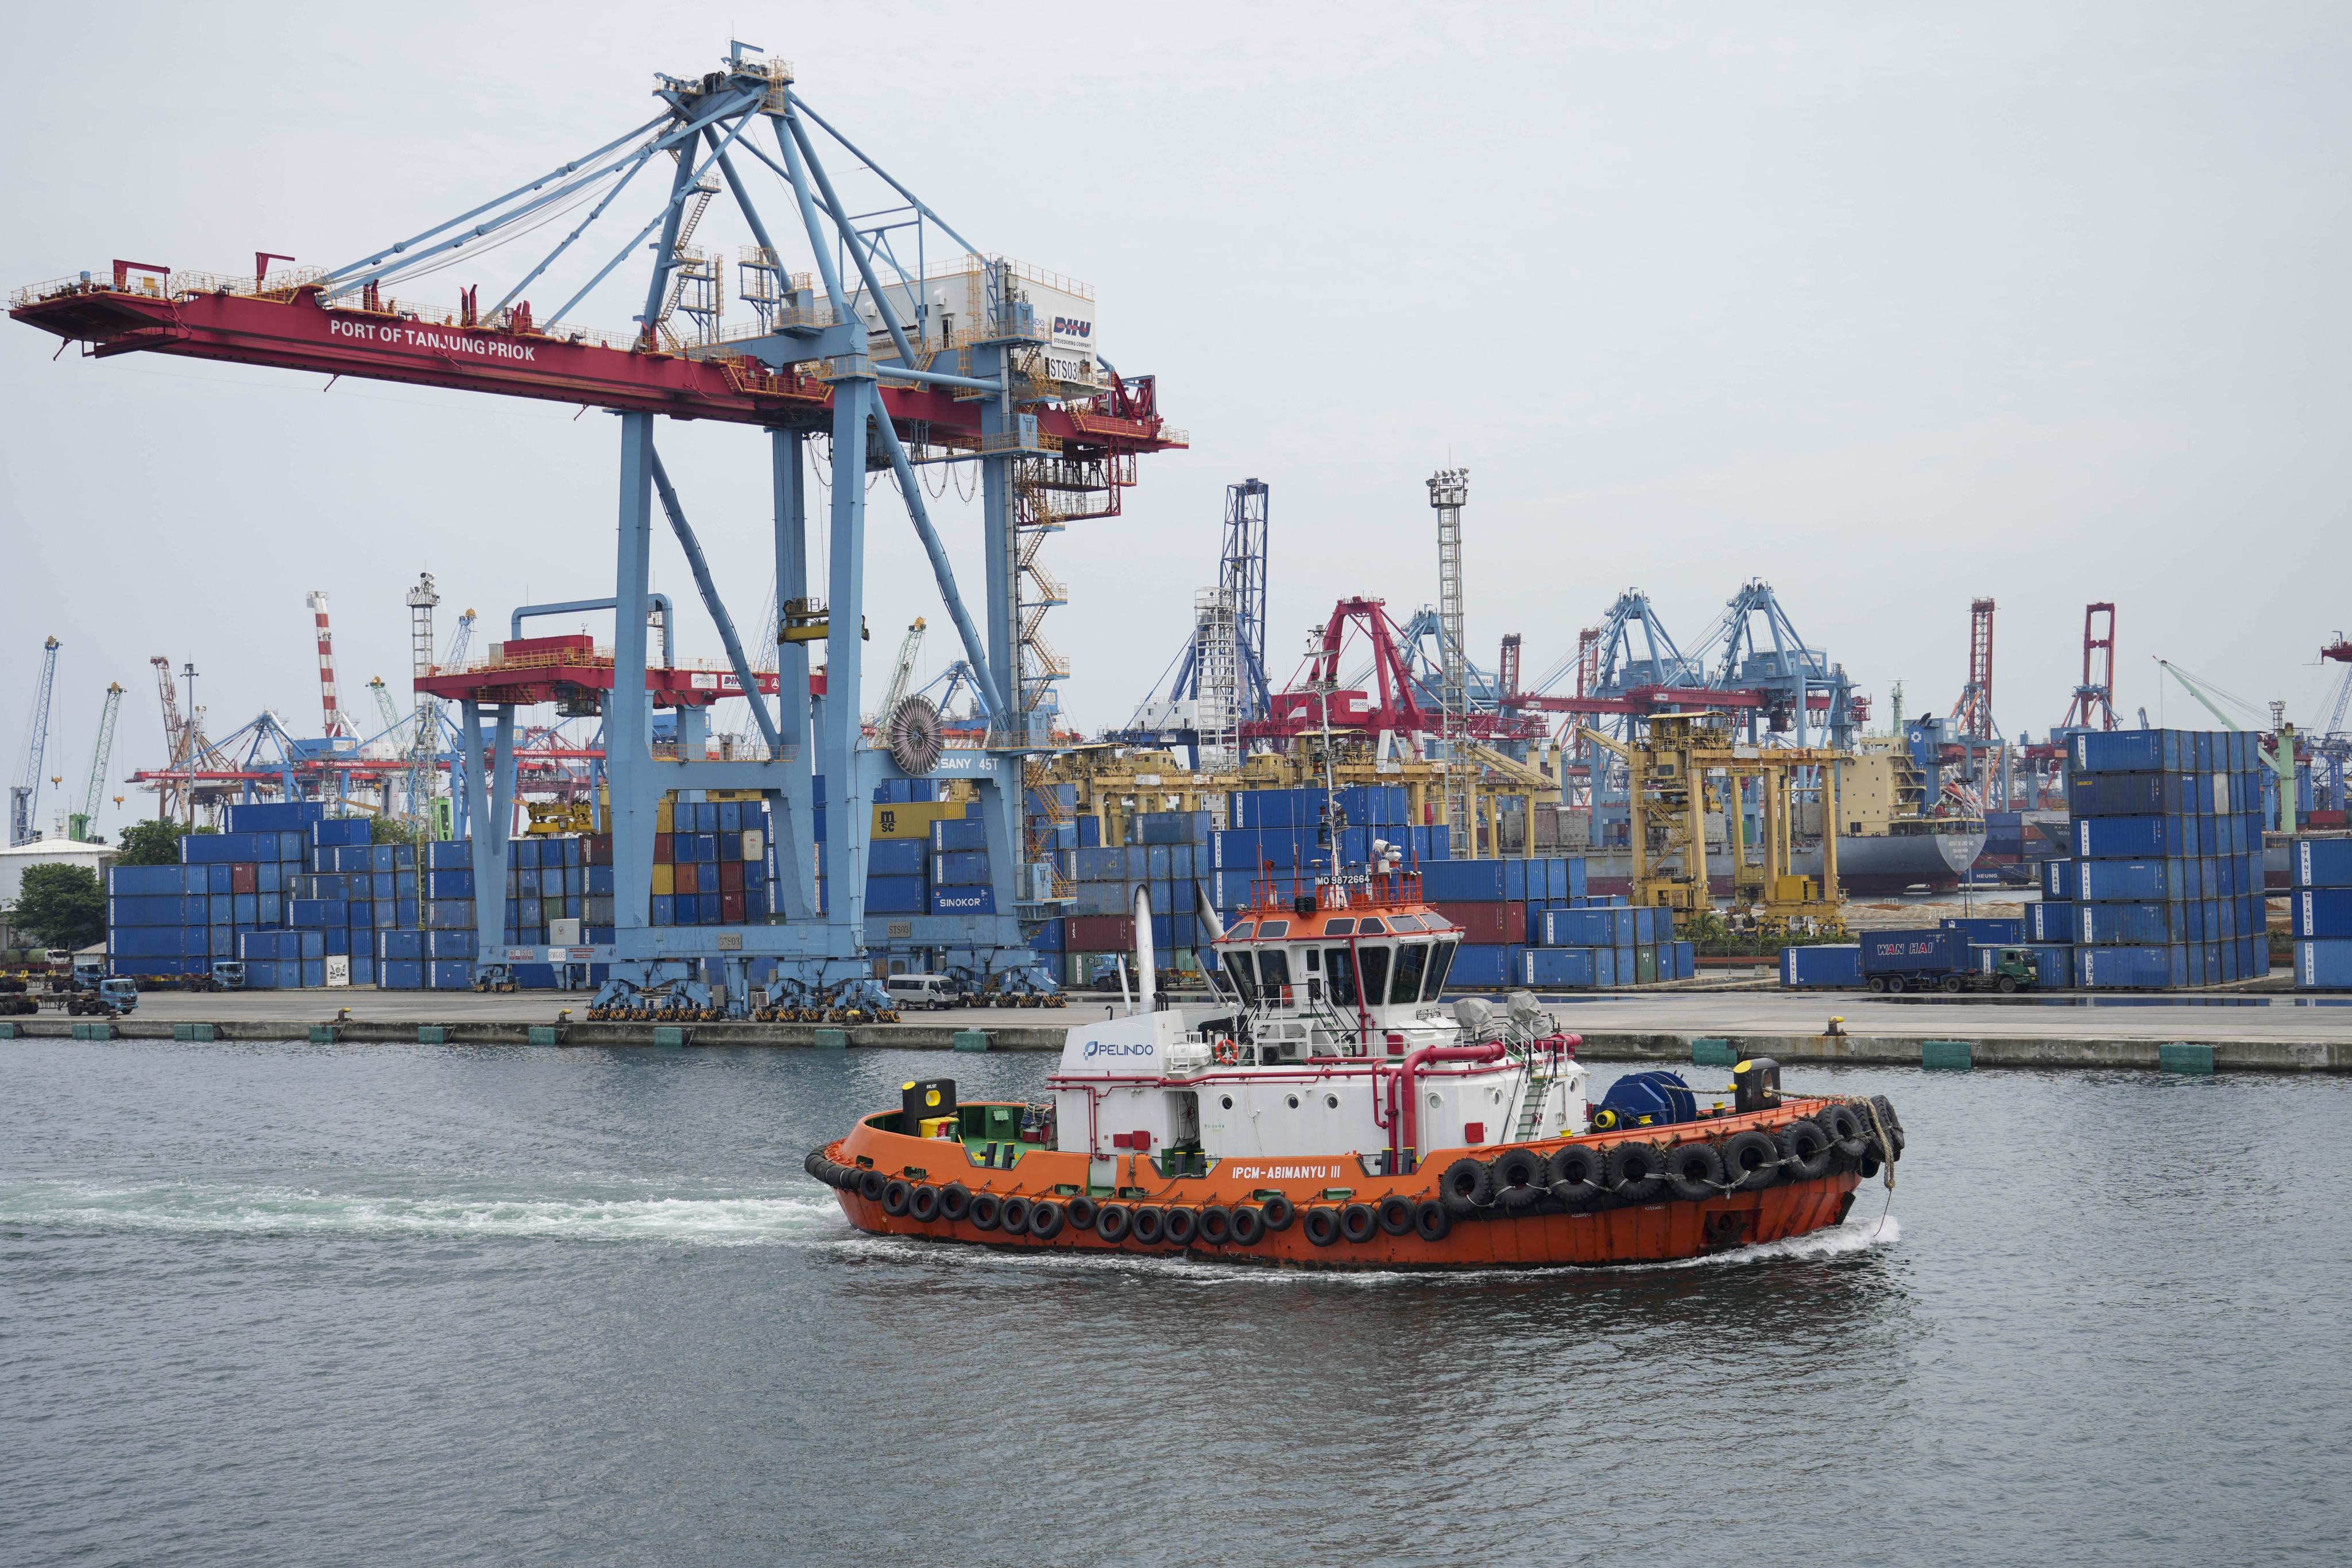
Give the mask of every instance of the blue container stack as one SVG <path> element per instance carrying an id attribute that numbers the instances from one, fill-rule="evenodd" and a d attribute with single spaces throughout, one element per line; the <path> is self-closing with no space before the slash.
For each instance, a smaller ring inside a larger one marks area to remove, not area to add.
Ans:
<path id="1" fill-rule="evenodd" d="M 1539 867 L 1547 879 L 1547 897 L 1528 900 L 1528 946 L 1520 956 L 1520 983 L 1549 988 L 1607 988 L 1691 978 L 1695 974 L 1695 944 L 1675 939 L 1671 913 L 1662 908 L 1632 906 L 1621 900 L 1587 897 L 1584 861 L 1527 861 L 1531 885 Z M 1565 865 L 1570 895 L 1564 900 L 1549 895 L 1559 875 L 1549 868 Z"/>
<path id="2" fill-rule="evenodd" d="M 764 924 L 774 905 L 772 818 L 765 800 L 672 799 L 663 801 L 657 817 L 649 923 L 657 926 Z M 520 924 L 528 928 L 531 897 L 561 897 L 552 879 L 513 880 L 514 872 L 539 869 L 524 864 L 510 869 L 509 896 L 522 901 Z M 609 886 L 595 895 L 610 897 Z"/>
<path id="3" fill-rule="evenodd" d="M 184 835 L 180 841 L 181 863 L 163 866 L 117 866 L 109 871 L 109 973 L 120 976 L 171 977 L 205 974 L 215 960 L 247 961 L 247 984 L 265 988 L 324 983 L 324 950 L 278 957 L 275 945 L 263 943 L 269 957 L 247 959 L 244 941 L 249 935 L 280 931 L 291 925 L 289 894 L 304 870 L 315 832 L 335 836 L 349 831 L 342 822 L 326 822 L 323 802 L 233 805 L 224 832 Z M 355 824 L 363 836 L 368 824 Z"/>
<path id="4" fill-rule="evenodd" d="M 2070 944 L 2073 984 L 2084 988 L 2172 988 L 2224 983 L 2269 972 L 2263 873 L 2263 783 L 2252 735 L 2236 732 L 2131 730 L 2077 734 L 2070 743 L 2068 791 L 2074 854 L 2043 865 L 2042 900 L 2030 916 L 2029 937 L 2037 945 Z"/>
<path id="5" fill-rule="evenodd" d="M 2294 841 L 2290 851 L 2292 929 L 2294 939 L 2294 982 L 2299 990 L 2352 990 L 2352 837 L 2304 837 Z"/>
<path id="6" fill-rule="evenodd" d="M 1140 813 L 1128 820 L 1129 844 L 1082 844 L 1057 851 L 1073 898 L 1068 919 L 1046 923 L 1032 939 L 1040 955 L 1063 955 L 1056 965 L 1071 984 L 1091 980 L 1113 954 L 1131 950 L 1136 936 L 1130 923 L 1139 897 L 1149 903 L 1155 957 L 1163 967 L 1189 968 L 1213 938 L 1213 928 L 1202 918 L 1202 893 L 1216 885 L 1214 846 L 1219 831 L 1210 812 Z M 1093 827 L 1093 819 L 1084 819 L 1069 827 Z"/>

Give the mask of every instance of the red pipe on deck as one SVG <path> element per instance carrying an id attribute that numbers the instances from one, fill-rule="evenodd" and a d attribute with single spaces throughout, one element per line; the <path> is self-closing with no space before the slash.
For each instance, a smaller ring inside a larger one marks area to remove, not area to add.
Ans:
<path id="1" fill-rule="evenodd" d="M 1421 1069 L 1430 1061 L 1493 1061 L 1506 1054 L 1501 1041 L 1488 1041 L 1470 1046 L 1424 1046 L 1408 1054 L 1398 1072 L 1390 1081 L 1391 1125 L 1399 1131 L 1400 1151 L 1418 1161 L 1418 1119 L 1413 1081 Z"/>

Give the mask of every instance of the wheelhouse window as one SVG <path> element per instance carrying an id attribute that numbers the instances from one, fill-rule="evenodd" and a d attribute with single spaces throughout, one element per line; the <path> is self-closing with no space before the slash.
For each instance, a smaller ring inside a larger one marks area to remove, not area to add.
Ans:
<path id="1" fill-rule="evenodd" d="M 1352 918 L 1334 918 L 1327 923 L 1326 935 L 1332 936 L 1341 936 L 1353 934 L 1356 928 L 1356 921 Z"/>
<path id="2" fill-rule="evenodd" d="M 1254 1004 L 1256 998 L 1256 980 L 1252 956 L 1246 952 L 1227 950 L 1220 953 L 1221 967 L 1231 979 L 1236 992 L 1245 1005 Z"/>
<path id="3" fill-rule="evenodd" d="M 1391 955 L 1391 949 L 1384 945 L 1359 948 L 1358 958 L 1360 973 L 1362 994 L 1370 1005 L 1379 1005 L 1381 999 L 1387 992 Z"/>
<path id="4" fill-rule="evenodd" d="M 1235 926 L 1229 935 L 1235 939 L 1247 939 L 1253 935 L 1254 927 L 1253 924 L 1245 922 Z"/>
<path id="5" fill-rule="evenodd" d="M 1325 974 L 1328 996 L 1334 1006 L 1344 1009 L 1353 1009 L 1359 1003 L 1355 972 L 1348 948 L 1332 947 L 1326 950 Z"/>
<path id="6" fill-rule="evenodd" d="M 1270 1002 L 1279 1001 L 1281 991 L 1292 984 L 1286 952 L 1279 949 L 1261 950 L 1256 956 L 1258 980 L 1266 1000 Z"/>
<path id="7" fill-rule="evenodd" d="M 1282 937 L 1286 935 L 1289 924 L 1288 920 L 1268 920 L 1259 924 L 1256 936 L 1260 939 L 1270 939 Z"/>
<path id="8" fill-rule="evenodd" d="M 1451 965 L 1454 958 L 1457 944 L 1453 939 L 1437 942 L 1433 947 L 1423 993 L 1424 999 L 1436 1000 L 1444 987 Z"/>
<path id="9" fill-rule="evenodd" d="M 1365 918 L 1361 924 L 1359 936 L 1385 935 L 1389 928 L 1381 918 Z"/>
<path id="10" fill-rule="evenodd" d="M 1423 929 L 1423 923 L 1420 917 L 1410 915 L 1395 915 L 1388 918 L 1391 927 L 1393 931 L 1401 933 L 1415 932 Z"/>
<path id="11" fill-rule="evenodd" d="M 1430 951 L 1429 944 L 1416 942 L 1403 945 L 1398 947 L 1394 977 L 1389 998 L 1392 1005 L 1410 1005 L 1419 1001 Z"/>

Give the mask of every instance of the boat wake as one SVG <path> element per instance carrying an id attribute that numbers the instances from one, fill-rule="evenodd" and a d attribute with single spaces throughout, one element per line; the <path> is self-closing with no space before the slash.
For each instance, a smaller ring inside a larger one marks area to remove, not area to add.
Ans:
<path id="1" fill-rule="evenodd" d="M 111 1231 L 248 1237 L 503 1239 L 752 1245 L 832 1239 L 842 1219 L 830 1196 L 740 1196 L 698 1197 L 573 1194 L 369 1195 L 203 1184 L 117 1186 L 44 1182 L 0 1183 L 0 1230 Z"/>

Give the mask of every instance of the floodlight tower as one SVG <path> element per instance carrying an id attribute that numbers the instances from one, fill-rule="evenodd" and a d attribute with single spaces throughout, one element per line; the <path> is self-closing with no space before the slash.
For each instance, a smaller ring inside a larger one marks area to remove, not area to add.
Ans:
<path id="1" fill-rule="evenodd" d="M 1446 771 L 1450 850 L 1454 858 L 1470 858 L 1476 853 L 1475 825 L 1470 821 L 1468 744 L 1470 705 L 1465 622 L 1461 512 L 1466 502 L 1467 469 L 1440 470 L 1427 481 L 1431 504 L 1436 513 L 1439 548 L 1439 612 L 1444 643 L 1442 706 L 1447 750 Z"/>

